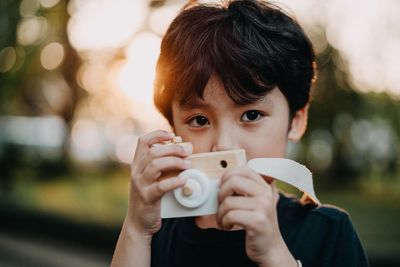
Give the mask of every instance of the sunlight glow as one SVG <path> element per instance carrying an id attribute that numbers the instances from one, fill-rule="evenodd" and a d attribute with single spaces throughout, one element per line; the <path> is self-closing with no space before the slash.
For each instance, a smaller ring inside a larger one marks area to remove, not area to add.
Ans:
<path id="1" fill-rule="evenodd" d="M 84 120 L 94 120 L 97 126 L 105 128 L 105 136 L 97 140 L 104 140 L 114 148 L 104 148 L 110 156 L 121 162 L 128 163 L 132 160 L 134 144 L 137 136 L 155 129 L 169 129 L 168 125 L 155 108 L 153 102 L 153 85 L 157 60 L 162 36 L 172 20 L 186 1 L 180 0 L 157 7 L 150 8 L 147 0 L 70 0 L 68 4 L 68 11 L 71 17 L 68 23 L 68 37 L 72 46 L 77 50 L 82 62 L 77 75 L 78 84 L 87 91 L 88 97 L 81 110 L 75 116 L 77 121 Z M 319 1 L 315 0 L 298 1 L 294 0 L 281 0 L 275 2 L 298 20 L 312 40 L 317 54 L 323 53 L 329 44 L 340 53 L 333 59 L 338 69 L 347 73 L 349 82 L 356 89 L 362 91 L 388 92 L 400 98 L 400 38 L 398 34 L 400 27 L 398 21 L 400 2 L 393 0 L 388 0 L 383 4 L 376 0 L 356 0 L 352 1 L 338 0 Z M 24 0 L 20 12 L 25 15 L 18 31 L 19 43 L 25 45 L 34 44 L 43 37 L 47 27 L 47 21 L 40 17 L 33 17 L 38 7 L 38 3 L 50 6 L 58 0 L 34 0 L 30 3 Z M 331 167 L 333 152 L 328 133 L 318 134 L 307 156 L 319 172 Z M 75 144 L 90 145 L 97 137 L 93 125 L 87 121 L 83 121 L 75 127 Z M 93 141 L 86 140 L 87 136 L 93 136 Z M 198 0 L 211 3 L 217 0 Z M 333 135 L 342 134 L 335 130 Z M 386 147 L 375 149 L 385 151 Z M 353 134 L 358 132 L 356 127 Z"/>
<path id="2" fill-rule="evenodd" d="M 167 29 L 169 25 L 182 7 L 182 5 L 170 5 L 172 6 L 168 6 L 158 9 L 154 10 L 149 16 L 149 25 L 153 32 L 154 31 L 157 35 L 161 36 L 164 35 L 164 34 Z"/>
<path id="3" fill-rule="evenodd" d="M 313 42 L 317 52 L 322 52 L 326 46 L 324 38 L 326 37 L 329 44 L 339 51 L 342 58 L 347 62 L 345 71 L 349 73 L 349 82 L 357 89 L 364 92 L 372 91 L 379 92 L 385 91 L 400 98 L 400 40 L 399 36 L 400 28 L 398 21 L 400 6 L 400 2 L 395 0 L 388 0 L 383 3 L 377 0 L 356 0 L 352 1 L 340 0 L 319 1 L 315 0 L 300 1 L 292 0 L 280 0 L 277 4 L 287 10 L 289 14 L 293 14 L 306 29 Z"/>
<path id="4" fill-rule="evenodd" d="M 348 63 L 348 69 L 351 76 L 351 80 L 358 89 L 362 91 L 387 91 L 395 95 L 400 96 L 400 65 L 399 61 L 400 55 L 400 39 L 398 35 L 400 28 L 398 21 L 400 2 L 393 0 L 385 1 L 385 5 L 378 1 L 374 0 L 360 1 L 342 1 L 330 1 L 326 8 L 327 18 L 327 37 L 332 46 L 339 50 Z"/>
<path id="5" fill-rule="evenodd" d="M 155 35 L 149 32 L 145 32 L 138 35 L 128 47 L 126 52 L 127 60 L 126 64 L 122 67 L 118 81 L 120 88 L 135 100 L 139 102 L 152 103 L 153 87 L 153 82 L 155 75 L 155 68 L 160 46 L 161 39 Z"/>
<path id="6" fill-rule="evenodd" d="M 128 41 L 131 37 L 141 26 L 144 20 L 147 8 L 147 1 L 143 0 L 106 0 L 102 1 L 92 0 L 81 1 L 77 0 L 73 0 L 69 4 L 68 8 L 71 14 L 71 18 L 68 23 L 68 35 L 72 46 L 78 50 L 99 49 L 116 48 L 121 46 Z"/>

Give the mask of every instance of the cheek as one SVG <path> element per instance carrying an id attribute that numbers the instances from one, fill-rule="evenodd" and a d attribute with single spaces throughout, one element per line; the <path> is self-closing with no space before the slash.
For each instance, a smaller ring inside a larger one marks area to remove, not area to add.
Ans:
<path id="1" fill-rule="evenodd" d="M 183 141 L 184 142 L 188 142 L 192 143 L 193 147 L 193 153 L 209 152 L 210 150 L 211 145 L 209 143 L 210 138 L 207 138 L 207 136 L 194 133 L 188 130 L 183 127 L 176 127 L 175 130 L 175 134 L 181 137 Z"/>
<path id="2" fill-rule="evenodd" d="M 286 153 L 287 145 L 287 132 L 285 128 L 272 128 L 272 127 L 267 130 L 260 132 L 256 135 L 252 135 L 250 139 L 249 137 L 246 142 L 243 143 L 243 146 L 246 150 L 248 160 L 259 157 L 285 157 Z"/>
<path id="3" fill-rule="evenodd" d="M 193 147 L 193 153 L 197 153 L 210 152 L 211 150 L 211 146 L 209 143 L 209 139 L 199 136 L 199 137 L 191 135 L 192 136 L 188 136 L 182 140 L 186 140 L 188 142 L 192 143 Z"/>

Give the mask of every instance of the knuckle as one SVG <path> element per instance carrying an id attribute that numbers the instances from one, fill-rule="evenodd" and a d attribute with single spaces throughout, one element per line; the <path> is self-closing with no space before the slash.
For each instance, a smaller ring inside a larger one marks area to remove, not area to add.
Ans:
<path id="1" fill-rule="evenodd" d="M 173 152 L 180 155 L 183 154 L 185 154 L 186 153 L 184 148 L 182 146 L 178 145 L 174 145 L 173 150 L 174 150 Z"/>
<path id="2" fill-rule="evenodd" d="M 158 149 L 157 151 L 156 147 L 151 147 L 149 150 L 148 154 L 150 158 L 156 158 L 158 154 Z"/>
<path id="3" fill-rule="evenodd" d="M 232 185 L 233 186 L 237 187 L 237 186 L 241 181 L 241 177 L 240 177 L 236 175 L 234 176 L 232 176 L 230 180 L 230 181 Z"/>
<path id="4" fill-rule="evenodd" d="M 158 194 L 162 194 L 166 191 L 165 186 L 163 183 L 157 183 L 156 186 L 156 190 Z"/>
<path id="5" fill-rule="evenodd" d="M 184 159 L 180 158 L 175 158 L 176 162 L 176 164 L 181 166 L 185 166 Z"/>
<path id="6" fill-rule="evenodd" d="M 256 213 L 254 217 L 255 225 L 259 225 L 263 224 L 266 220 L 266 218 L 264 214 L 262 213 L 258 213 L 260 212 Z"/>
<path id="7" fill-rule="evenodd" d="M 150 161 L 148 165 L 148 167 L 152 169 L 156 169 L 157 168 L 159 164 L 159 160 L 158 159 L 154 159 Z"/>
<path id="8" fill-rule="evenodd" d="M 223 187 L 220 187 L 220 189 L 217 194 L 218 202 L 222 204 L 224 195 L 224 191 Z"/>
<path id="9" fill-rule="evenodd" d="M 235 216 L 235 215 L 234 211 L 230 211 L 226 213 L 225 217 L 226 221 L 230 221 L 234 220 Z"/>
<path id="10" fill-rule="evenodd" d="M 171 157 L 169 160 L 169 164 L 170 164 L 174 166 L 179 166 L 183 165 L 183 159 L 176 157 Z"/>
<path id="11" fill-rule="evenodd" d="M 270 206 L 269 202 L 264 200 L 265 199 L 260 198 L 256 198 L 255 201 L 254 205 L 256 206 L 258 210 L 266 211 L 268 210 Z"/>
<path id="12" fill-rule="evenodd" d="M 138 141 L 138 144 L 145 144 L 146 142 L 146 136 L 145 135 L 139 136 L 137 143 Z"/>

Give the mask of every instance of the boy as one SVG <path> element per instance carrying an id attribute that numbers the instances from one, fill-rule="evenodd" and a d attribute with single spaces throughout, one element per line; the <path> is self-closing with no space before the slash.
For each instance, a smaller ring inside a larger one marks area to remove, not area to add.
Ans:
<path id="1" fill-rule="evenodd" d="M 303 136 L 307 125 L 309 94 L 314 75 L 314 54 L 311 43 L 297 23 L 276 7 L 262 2 L 247 0 L 239 0 L 212 6 L 196 4 L 187 6 L 173 21 L 163 39 L 157 69 L 155 88 L 155 104 L 169 122 L 174 132 L 193 145 L 184 147 L 179 145 L 157 146 L 152 145 L 173 139 L 173 134 L 163 131 L 156 131 L 142 136 L 139 140 L 131 170 L 131 187 L 129 208 L 115 251 L 112 266 L 242 266 L 293 267 L 297 266 L 340 267 L 368 266 L 364 252 L 347 214 L 337 208 L 303 203 L 297 199 L 278 193 L 271 178 L 262 176 L 247 167 L 238 167 L 225 172 L 222 177 L 218 197 L 219 203 L 217 215 L 160 220 L 160 199 L 165 193 L 184 185 L 185 181 L 175 178 L 158 180 L 164 172 L 174 169 L 184 170 L 190 168 L 190 163 L 184 158 L 192 153 L 228 150 L 242 148 L 246 150 L 247 160 L 258 157 L 285 157 L 288 141 L 297 141 Z M 232 230 L 232 226 L 238 226 L 244 230 Z"/>

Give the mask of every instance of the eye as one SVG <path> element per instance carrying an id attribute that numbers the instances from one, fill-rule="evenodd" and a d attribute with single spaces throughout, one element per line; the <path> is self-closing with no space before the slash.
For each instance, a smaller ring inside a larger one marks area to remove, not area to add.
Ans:
<path id="1" fill-rule="evenodd" d="M 209 124 L 209 122 L 207 118 L 203 116 L 198 115 L 198 116 L 193 117 L 188 121 L 188 125 L 189 125 L 193 127 L 202 127 L 208 124 Z"/>
<path id="2" fill-rule="evenodd" d="M 242 121 L 250 122 L 257 121 L 260 119 L 264 116 L 260 111 L 254 110 L 252 110 L 244 112 L 241 118 Z"/>

